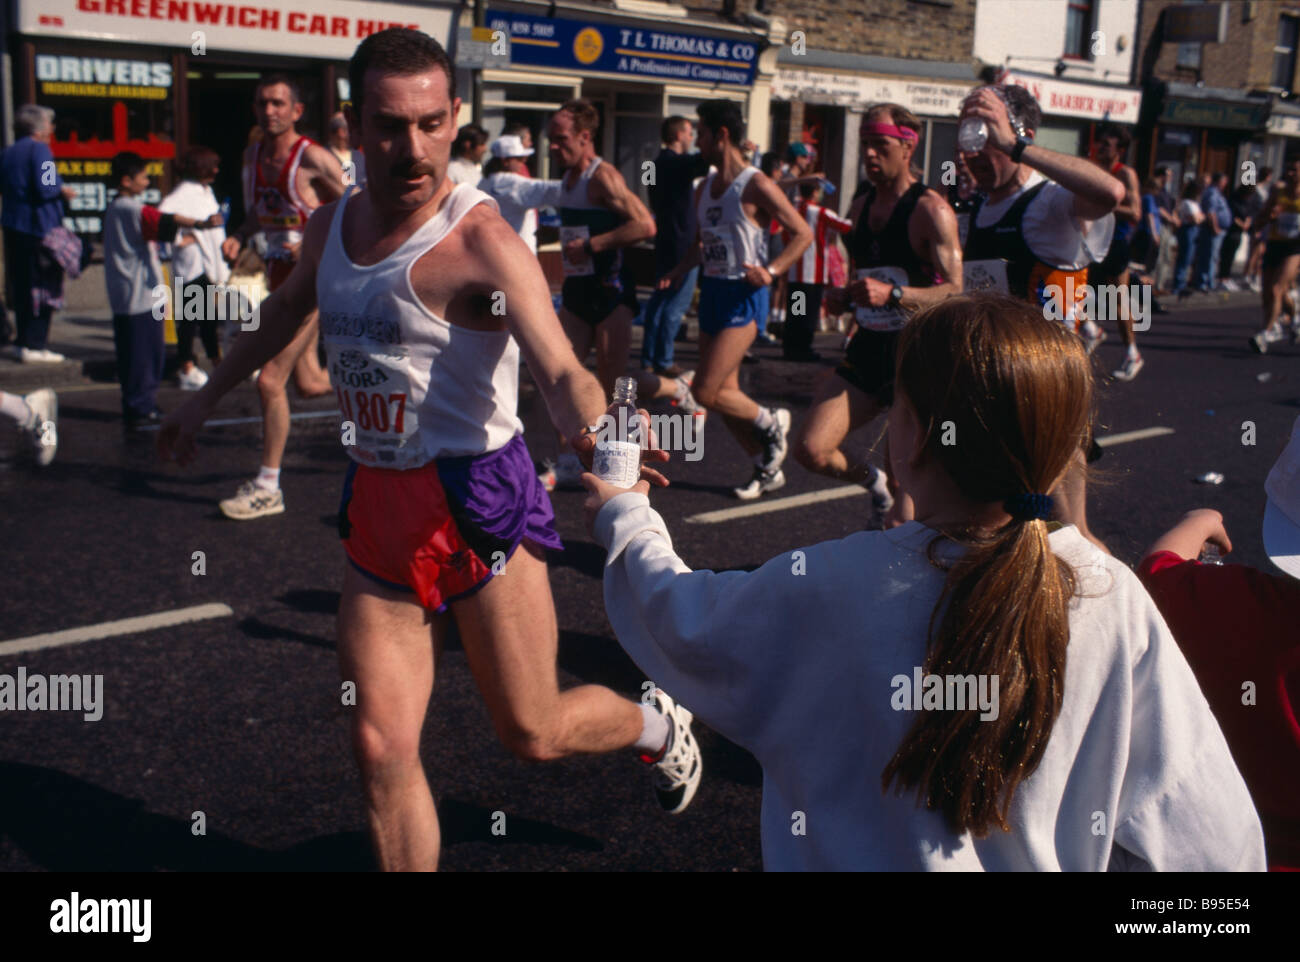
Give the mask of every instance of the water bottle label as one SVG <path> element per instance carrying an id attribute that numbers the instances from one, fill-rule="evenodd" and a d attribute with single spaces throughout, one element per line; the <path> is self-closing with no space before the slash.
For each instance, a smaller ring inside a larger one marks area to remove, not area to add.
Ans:
<path id="1" fill-rule="evenodd" d="M 640 479 L 641 449 L 639 444 L 623 441 L 597 441 L 593 458 L 593 473 L 602 480 L 617 487 L 632 488 Z"/>

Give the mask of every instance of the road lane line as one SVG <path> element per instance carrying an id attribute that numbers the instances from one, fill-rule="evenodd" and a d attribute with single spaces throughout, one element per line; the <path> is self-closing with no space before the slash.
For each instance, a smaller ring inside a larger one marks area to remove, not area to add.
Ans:
<path id="1" fill-rule="evenodd" d="M 867 489 L 859 485 L 844 485 L 839 487 L 824 489 L 808 493 L 707 512 L 686 517 L 684 520 L 689 523 L 713 523 L 795 508 L 826 501 L 867 494 Z"/>
<path id="2" fill-rule="evenodd" d="M 1096 438 L 1097 444 L 1101 447 L 1106 447 L 1154 437 L 1169 435 L 1175 433 L 1174 429 L 1167 427 L 1152 427 L 1143 429 L 1120 433 Z"/>
<path id="3" fill-rule="evenodd" d="M 131 634 L 203 620 L 234 615 L 233 609 L 219 602 L 201 605 L 36 635 L 0 642 L 0 656 L 30 651 L 52 648 L 121 635 Z"/>
<path id="4" fill-rule="evenodd" d="M 756 502 L 736 507 L 717 510 L 689 516 L 684 519 L 687 523 L 710 524 L 802 507 L 809 505 L 868 493 L 866 489 L 858 485 L 844 485 L 794 496 Z M 1175 433 L 1174 429 L 1167 427 L 1153 427 L 1096 438 L 1098 446 L 1106 447 Z"/>
<path id="5" fill-rule="evenodd" d="M 204 422 L 203 428 L 245 424 L 259 424 L 263 422 L 263 417 L 258 416 L 254 417 L 217 419 Z M 330 411 L 316 411 L 300 412 L 291 414 L 291 420 L 299 420 L 340 416 L 341 412 L 337 409 Z M 143 431 L 155 431 L 159 429 L 159 425 L 151 425 L 142 428 Z"/>

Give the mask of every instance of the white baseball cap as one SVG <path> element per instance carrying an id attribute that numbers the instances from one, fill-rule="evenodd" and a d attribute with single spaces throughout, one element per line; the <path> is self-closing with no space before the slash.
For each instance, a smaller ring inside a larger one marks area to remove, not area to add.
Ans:
<path id="1" fill-rule="evenodd" d="M 1262 533 L 1265 550 L 1272 562 L 1290 576 L 1300 579 L 1300 416 L 1294 423 L 1290 440 L 1268 474 L 1265 484 L 1267 500 Z"/>
<path id="2" fill-rule="evenodd" d="M 498 158 L 525 157 L 532 155 L 536 151 L 524 147 L 522 138 L 516 135 L 506 135 L 495 140 L 491 145 L 491 152 L 493 156 Z"/>

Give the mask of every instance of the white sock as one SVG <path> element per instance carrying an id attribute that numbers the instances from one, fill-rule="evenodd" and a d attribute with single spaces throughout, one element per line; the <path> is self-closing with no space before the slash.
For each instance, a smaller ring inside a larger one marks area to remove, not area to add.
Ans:
<path id="1" fill-rule="evenodd" d="M 683 379 L 676 379 L 677 386 L 674 393 L 674 399 L 680 402 L 685 400 L 690 389 L 690 385 Z"/>
<path id="2" fill-rule="evenodd" d="M 261 466 L 259 473 L 254 483 L 259 488 L 270 491 L 275 491 L 279 489 L 279 481 L 280 469 L 270 468 L 265 466 Z"/>
<path id="3" fill-rule="evenodd" d="M 770 409 L 760 405 L 758 414 L 753 422 L 756 428 L 761 431 L 767 430 L 776 423 L 774 415 Z"/>
<path id="4" fill-rule="evenodd" d="M 641 734 L 634 746 L 637 750 L 656 755 L 661 749 L 666 749 L 671 730 L 668 719 L 655 707 L 651 705 L 641 704 L 640 708 L 643 716 L 643 726 Z"/>
<path id="5" fill-rule="evenodd" d="M 1127 356 L 1130 358 L 1135 359 L 1140 356 L 1135 343 L 1129 343 L 1127 350 Z"/>
<path id="6" fill-rule="evenodd" d="M 33 427 L 37 417 L 35 413 L 27 404 L 23 397 L 5 392 L 0 392 L 0 412 L 16 421 L 19 427 L 26 429 Z"/>

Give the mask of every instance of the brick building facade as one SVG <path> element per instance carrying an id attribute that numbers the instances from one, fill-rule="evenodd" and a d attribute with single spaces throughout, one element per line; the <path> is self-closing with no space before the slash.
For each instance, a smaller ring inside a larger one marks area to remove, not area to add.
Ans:
<path id="1" fill-rule="evenodd" d="M 1166 0 L 1143 0 L 1138 26 L 1137 79 L 1148 93 L 1143 125 L 1150 131 L 1139 157 L 1139 172 L 1146 174 L 1159 164 L 1170 165 L 1181 177 L 1217 170 L 1237 174 L 1247 162 L 1278 168 L 1294 142 L 1300 148 L 1300 109 L 1290 105 L 1291 94 L 1300 88 L 1300 64 L 1295 53 L 1300 32 L 1300 2 L 1248 0 L 1226 4 L 1226 35 L 1223 42 L 1181 43 L 1171 33 L 1171 16 L 1189 5 Z"/>

